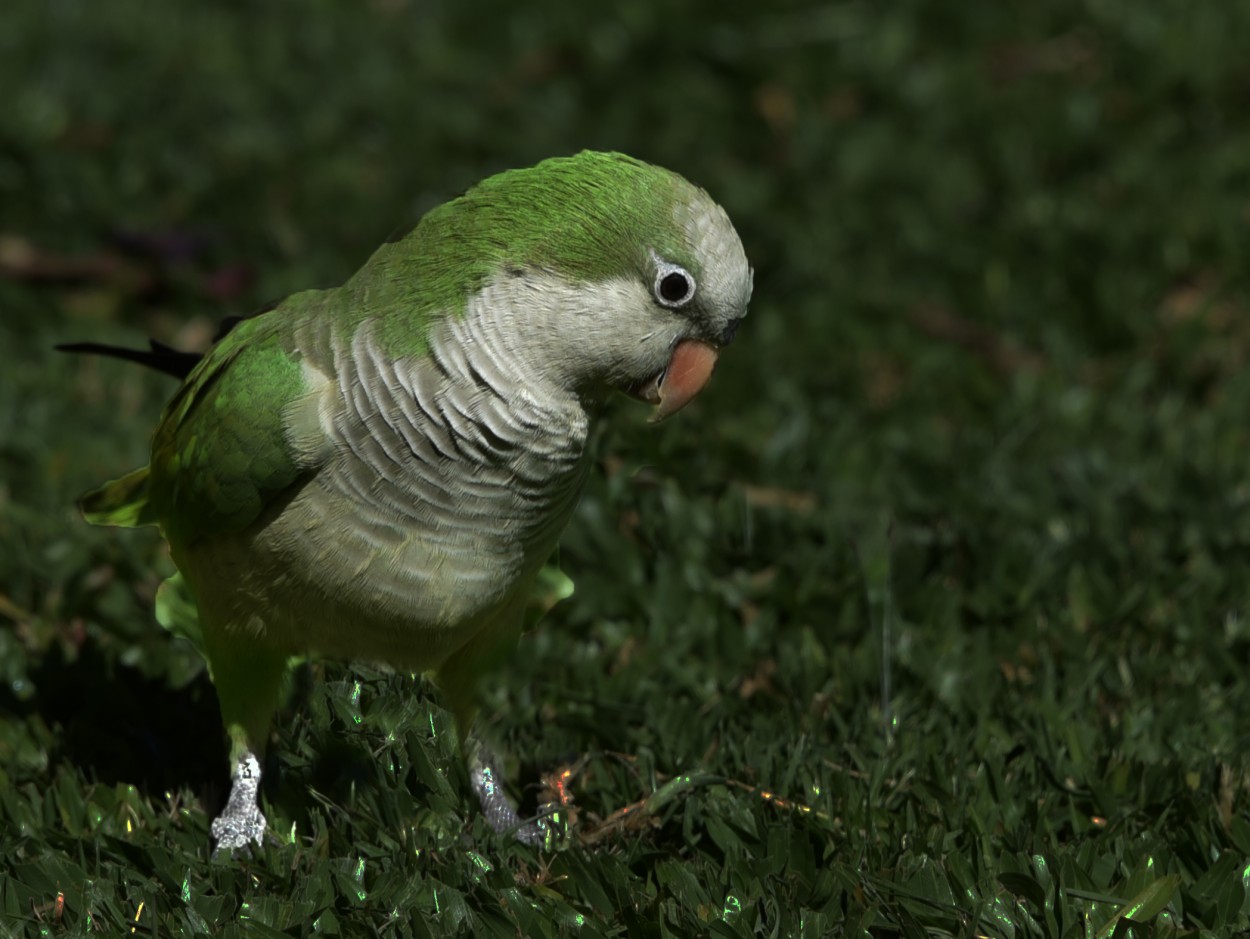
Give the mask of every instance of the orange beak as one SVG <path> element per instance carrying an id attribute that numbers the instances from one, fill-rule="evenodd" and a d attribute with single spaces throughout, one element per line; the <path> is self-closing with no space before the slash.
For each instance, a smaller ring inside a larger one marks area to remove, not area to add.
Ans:
<path id="1" fill-rule="evenodd" d="M 667 368 L 652 381 L 645 386 L 636 390 L 636 395 L 657 406 L 651 419 L 656 422 L 667 418 L 687 405 L 706 385 L 713 371 L 718 355 L 718 348 L 700 340 L 684 340 L 675 346 Z"/>

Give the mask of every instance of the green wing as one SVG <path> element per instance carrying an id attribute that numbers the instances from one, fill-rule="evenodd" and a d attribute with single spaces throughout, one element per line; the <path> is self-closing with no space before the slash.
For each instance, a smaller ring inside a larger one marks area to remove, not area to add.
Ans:
<path id="1" fill-rule="evenodd" d="M 277 310 L 238 325 L 204 356 L 166 408 L 153 439 L 151 463 L 84 495 L 79 503 L 87 522 L 128 527 L 159 523 L 167 537 L 179 544 L 248 526 L 270 500 L 293 484 L 303 469 L 285 440 L 283 417 L 286 406 L 303 391 L 299 356 L 283 346 L 277 327 L 282 323 Z"/>
<path id="2" fill-rule="evenodd" d="M 244 528 L 257 519 L 266 507 L 317 466 L 308 456 L 298 454 L 287 439 L 286 422 L 289 406 L 306 394 L 301 353 L 293 347 L 294 322 L 316 312 L 327 295 L 313 291 L 292 297 L 273 311 L 239 324 L 208 352 L 167 407 L 154 438 L 147 496 L 167 538 L 176 545 L 186 545 L 200 539 Z"/>
<path id="3" fill-rule="evenodd" d="M 320 294 L 297 294 L 276 310 L 240 323 L 216 344 L 193 370 L 166 409 L 154 438 L 151 463 L 84 495 L 78 503 L 88 523 L 129 527 L 159 523 L 167 537 L 180 544 L 245 527 L 257 518 L 266 505 L 316 466 L 292 452 L 283 429 L 286 406 L 304 393 L 299 353 L 283 344 L 292 320 L 320 302 Z"/>

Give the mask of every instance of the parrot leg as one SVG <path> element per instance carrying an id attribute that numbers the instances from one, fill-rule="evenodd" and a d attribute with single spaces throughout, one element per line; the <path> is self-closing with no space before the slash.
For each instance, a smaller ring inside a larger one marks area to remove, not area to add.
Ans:
<path id="1" fill-rule="evenodd" d="M 259 805 L 261 766 L 272 718 L 287 671 L 287 657 L 255 642 L 237 632 L 205 628 L 204 636 L 206 656 L 218 695 L 223 722 L 230 740 L 231 788 L 225 808 L 212 823 L 210 831 L 215 844 L 213 857 L 233 855 L 237 850 L 249 851 L 251 844 L 261 845 L 267 825 Z"/>
<path id="2" fill-rule="evenodd" d="M 515 649 L 522 629 L 527 590 L 520 590 L 511 604 L 505 606 L 498 616 L 445 662 L 435 674 L 435 680 L 446 697 L 457 723 L 462 751 L 466 759 L 471 786 L 492 829 L 501 835 L 511 835 L 525 844 L 540 845 L 548 841 L 547 825 L 542 817 L 526 820 L 521 818 L 505 791 L 503 775 L 499 769 L 499 761 L 491 751 L 469 734 L 478 709 L 478 686 L 482 679 L 502 666 Z"/>

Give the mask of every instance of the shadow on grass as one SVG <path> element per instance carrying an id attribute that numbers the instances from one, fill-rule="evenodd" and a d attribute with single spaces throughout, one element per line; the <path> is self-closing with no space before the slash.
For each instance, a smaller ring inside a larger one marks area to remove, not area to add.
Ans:
<path id="1" fill-rule="evenodd" d="M 18 700 L 8 688 L 0 688 L 0 709 L 24 719 L 39 714 L 55 735 L 51 762 L 66 761 L 78 767 L 86 776 L 104 784 L 129 783 L 154 799 L 184 786 L 202 794 L 225 779 L 225 747 L 215 693 L 205 674 L 178 689 L 108 656 L 96 643 L 86 642 L 71 660 L 56 646 L 43 656 L 28 674 L 37 692 L 26 700 Z"/>
<path id="2" fill-rule="evenodd" d="M 19 700 L 8 687 L 0 687 L 0 711 L 24 721 L 38 714 L 53 734 L 49 763 L 66 762 L 75 766 L 86 778 L 105 785 L 129 784 L 154 801 L 163 800 L 170 791 L 191 790 L 212 817 L 224 806 L 229 789 L 228 751 L 214 687 L 205 672 L 180 688 L 108 657 L 98 644 L 87 642 L 71 660 L 59 647 L 49 650 L 29 676 L 37 691 L 31 698 Z M 367 787 L 372 779 L 369 754 L 345 740 L 330 740 L 310 763 L 299 767 L 281 766 L 277 746 L 271 743 L 265 761 L 265 792 L 269 799 L 279 801 L 288 814 L 303 815 L 313 807 L 312 788 L 332 799 L 344 798 L 355 787 Z M 288 722 L 307 705 L 314 686 L 307 667 L 297 668 L 290 697 L 274 722 Z"/>

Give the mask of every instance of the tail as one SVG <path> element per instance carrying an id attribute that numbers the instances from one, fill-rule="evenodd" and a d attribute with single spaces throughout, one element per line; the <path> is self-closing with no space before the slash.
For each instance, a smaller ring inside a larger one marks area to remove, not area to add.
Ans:
<path id="1" fill-rule="evenodd" d="M 85 519 L 92 524 L 125 527 L 136 527 L 158 523 L 148 500 L 149 467 L 145 466 L 83 495 L 78 503 Z"/>
<path id="2" fill-rule="evenodd" d="M 203 354 L 182 351 L 155 340 L 149 340 L 149 350 L 129 348 L 90 342 L 60 344 L 54 347 L 59 351 L 73 353 L 101 355 L 139 363 L 177 378 L 184 379 L 201 359 Z"/>
<path id="3" fill-rule="evenodd" d="M 180 379 L 185 379 L 203 357 L 204 353 L 183 351 L 154 339 L 149 339 L 149 350 L 137 349 L 92 342 L 82 342 L 58 344 L 54 348 L 59 351 L 80 354 L 90 354 L 116 358 L 137 363 Z M 212 342 L 217 343 L 241 321 L 271 311 L 278 304 L 271 304 L 248 316 L 230 316 L 220 322 Z"/>

